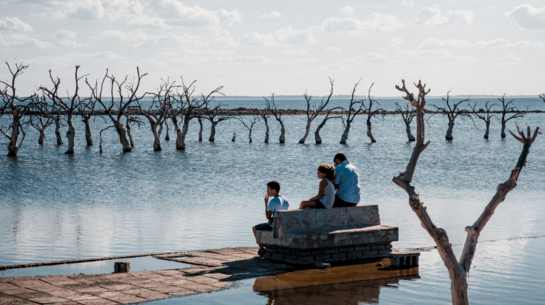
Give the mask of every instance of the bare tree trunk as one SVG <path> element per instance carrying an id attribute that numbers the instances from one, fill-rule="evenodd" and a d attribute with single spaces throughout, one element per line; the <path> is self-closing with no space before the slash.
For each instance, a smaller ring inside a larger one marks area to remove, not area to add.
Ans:
<path id="1" fill-rule="evenodd" d="M 415 137 L 412 135 L 411 130 L 410 123 L 409 123 L 407 124 L 406 125 L 406 131 L 408 139 L 409 142 L 414 141 L 415 141 Z"/>
<path id="2" fill-rule="evenodd" d="M 235 142 L 236 140 L 236 134 L 237 133 L 233 132 L 232 142 Z"/>
<path id="3" fill-rule="evenodd" d="M 60 130 L 61 125 L 60 124 L 60 119 L 56 119 L 55 122 L 55 133 L 57 141 L 57 145 L 62 145 L 63 143 L 63 142 Z"/>
<path id="4" fill-rule="evenodd" d="M 186 138 L 188 131 L 189 126 L 189 122 L 184 121 L 183 129 L 180 134 L 180 139 L 179 148 L 177 149 L 184 150 L 186 149 Z"/>
<path id="5" fill-rule="evenodd" d="M 284 144 L 285 142 L 285 130 L 284 125 L 280 120 L 281 128 L 281 133 L 279 138 L 279 142 L 280 144 Z"/>
<path id="6" fill-rule="evenodd" d="M 454 121 L 449 119 L 448 128 L 448 129 L 446 133 L 446 140 L 453 140 L 453 136 L 452 134 L 453 132 L 453 128 L 455 124 Z"/>
<path id="7" fill-rule="evenodd" d="M 202 140 L 203 126 L 202 119 L 200 118 L 198 118 L 198 121 L 200 125 L 199 136 L 199 142 L 202 142 Z"/>
<path id="8" fill-rule="evenodd" d="M 163 123 L 162 123 L 160 124 L 159 125 L 159 129 L 157 133 L 158 133 L 159 137 L 161 136 L 163 129 Z M 150 122 L 150 126 L 151 125 L 154 123 Z"/>
<path id="9" fill-rule="evenodd" d="M 38 144 L 42 145 L 44 144 L 45 134 L 45 130 L 47 128 L 44 128 L 44 129 L 39 131 L 40 136 L 39 134 Z"/>
<path id="10" fill-rule="evenodd" d="M 252 131 L 250 128 L 249 133 L 249 143 L 252 143 Z"/>
<path id="11" fill-rule="evenodd" d="M 501 132 L 501 136 L 502 140 L 504 138 L 506 138 L 505 130 L 506 126 L 505 122 L 502 122 Z"/>
<path id="12" fill-rule="evenodd" d="M 302 144 L 304 144 L 310 132 L 311 126 L 312 121 L 311 123 L 311 121 L 307 121 L 306 129 L 304 137 L 300 139 L 299 143 Z"/>
<path id="13" fill-rule="evenodd" d="M 367 120 L 367 135 L 370 139 L 372 143 L 375 143 L 376 141 L 373 136 L 372 133 L 372 124 L 370 120 Z"/>
<path id="14" fill-rule="evenodd" d="M 268 143 L 269 141 L 269 128 L 267 119 L 264 116 L 263 118 L 266 126 L 266 130 L 264 143 Z"/>
<path id="15" fill-rule="evenodd" d="M 341 139 L 340 144 L 346 144 L 346 142 L 347 142 L 350 129 L 350 125 L 351 124 L 347 123 Z"/>
<path id="16" fill-rule="evenodd" d="M 486 123 L 486 130 L 484 136 L 485 139 L 488 139 L 489 137 L 489 136 L 490 120 L 487 120 Z"/>
<path id="17" fill-rule="evenodd" d="M 164 122 L 166 129 L 166 134 L 165 139 L 166 141 L 170 141 L 170 130 L 168 122 L 168 120 L 165 120 Z"/>
<path id="18" fill-rule="evenodd" d="M 129 141 L 127 137 L 127 131 L 121 122 L 115 124 L 115 127 L 120 138 L 120 143 L 122 144 L 123 148 L 123 152 L 131 152 L 133 147 Z"/>
<path id="19" fill-rule="evenodd" d="M 216 127 L 217 123 L 211 122 L 211 131 L 209 139 L 210 142 L 214 142 L 215 141 Z"/>
<path id="20" fill-rule="evenodd" d="M 85 126 L 85 135 L 87 146 L 92 146 L 93 144 L 93 140 L 90 125 L 90 119 L 85 117 L 83 117 L 83 121 Z"/>
<path id="21" fill-rule="evenodd" d="M 68 148 L 66 152 L 64 153 L 69 154 L 74 154 L 75 144 L 75 129 L 73 123 L 72 117 L 72 113 L 68 113 L 67 121 L 68 129 L 66 136 L 68 140 Z"/>
<path id="22" fill-rule="evenodd" d="M 8 144 L 8 156 L 17 156 L 18 150 L 19 149 L 18 145 L 19 129 L 19 124 L 18 122 L 15 118 L 12 127 L 13 125 L 13 128 L 11 136 L 10 141 Z M 13 117 L 17 116 L 16 112 L 15 114 L 14 112 Z"/>
<path id="23" fill-rule="evenodd" d="M 134 138 L 132 134 L 132 130 L 131 129 L 129 120 L 127 118 L 127 125 L 126 123 L 127 129 L 126 129 L 129 139 L 131 148 L 136 146 L 135 143 Z M 124 150 L 125 152 L 125 149 Z"/>
<path id="24" fill-rule="evenodd" d="M 154 143 L 153 145 L 154 151 L 160 151 L 162 150 L 161 143 L 160 134 L 157 130 L 157 124 L 150 124 L 151 126 L 151 130 L 153 134 L 154 138 Z"/>

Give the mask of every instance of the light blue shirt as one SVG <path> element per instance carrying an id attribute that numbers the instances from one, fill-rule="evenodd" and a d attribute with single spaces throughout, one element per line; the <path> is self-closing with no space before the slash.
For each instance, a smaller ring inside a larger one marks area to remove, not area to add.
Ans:
<path id="1" fill-rule="evenodd" d="M 339 198 L 347 202 L 352 203 L 359 203 L 360 201 L 361 193 L 359 183 L 359 174 L 357 168 L 351 164 L 348 160 L 344 160 L 339 166 L 335 167 L 335 184 L 338 184 L 337 194 Z"/>
<path id="2" fill-rule="evenodd" d="M 290 209 L 289 208 L 289 203 L 285 197 L 281 195 L 275 197 L 269 201 L 268 206 L 267 204 L 267 209 L 273 212 L 273 217 L 275 211 L 286 210 Z M 272 226 L 274 225 L 274 221 L 271 225 Z"/>

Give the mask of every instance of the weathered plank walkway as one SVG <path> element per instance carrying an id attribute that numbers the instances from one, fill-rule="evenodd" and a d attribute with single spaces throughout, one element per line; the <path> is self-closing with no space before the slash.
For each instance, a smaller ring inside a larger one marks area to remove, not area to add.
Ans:
<path id="1" fill-rule="evenodd" d="M 192 264 L 193 267 L 182 269 L 158 271 L 148 271 L 94 275 L 63 275 L 24 277 L 8 277 L 0 278 L 0 304 L 61 304 L 65 305 L 78 304 L 128 304 L 179 296 L 215 291 L 232 285 L 234 281 L 239 280 L 283 273 L 294 269 L 290 265 L 276 263 L 257 256 L 257 248 L 240 247 L 236 248 L 215 249 L 197 252 L 184 252 L 155 257 Z"/>

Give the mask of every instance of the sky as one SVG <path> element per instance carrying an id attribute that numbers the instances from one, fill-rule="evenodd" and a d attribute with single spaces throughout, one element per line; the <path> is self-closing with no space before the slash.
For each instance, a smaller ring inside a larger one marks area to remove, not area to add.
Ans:
<path id="1" fill-rule="evenodd" d="M 118 78 L 134 78 L 137 66 L 148 75 L 143 79 L 142 90 L 154 91 L 163 80 L 189 81 L 197 80 L 197 92 L 207 92 L 221 85 L 226 95 L 268 96 L 273 93 L 280 95 L 323 95 L 329 92 L 329 77 L 335 81 L 334 94 L 349 94 L 355 83 L 362 79 L 357 92 L 364 95 L 374 81 L 372 94 L 376 96 L 400 96 L 394 87 L 402 78 L 410 82 L 421 80 L 432 90 L 432 95 L 443 95 L 451 89 L 454 95 L 506 94 L 515 95 L 537 95 L 545 91 L 545 1 L 410 1 L 406 0 L 334 1 L 313 0 L 285 1 L 246 1 L 112 0 L 108 1 L 94 0 L 0 0 L 0 59 L 11 64 L 20 63 L 30 66 L 16 83 L 20 94 L 31 94 L 40 86 L 51 86 L 48 71 L 61 78 L 63 91 L 74 92 L 74 65 L 81 65 L 80 72 L 92 82 L 103 77 L 107 70 Z M 5 65 L 0 67 L 0 79 L 7 80 L 11 77 Z"/>

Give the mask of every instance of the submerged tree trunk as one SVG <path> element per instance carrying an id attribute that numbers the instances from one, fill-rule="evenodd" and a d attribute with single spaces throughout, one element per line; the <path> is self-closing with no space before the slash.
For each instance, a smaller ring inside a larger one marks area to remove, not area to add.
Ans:
<path id="1" fill-rule="evenodd" d="M 169 127 L 168 120 L 165 120 L 164 123 L 166 128 L 166 132 L 165 139 L 166 141 L 170 141 L 170 129 Z"/>
<path id="2" fill-rule="evenodd" d="M 18 151 L 19 147 L 18 147 L 19 127 L 19 123 L 15 118 L 13 121 L 13 128 L 10 141 L 9 140 L 8 147 L 8 156 L 17 156 Z M 13 113 L 14 117 L 18 114 L 17 113 Z"/>
<path id="3" fill-rule="evenodd" d="M 372 124 L 370 120 L 368 120 L 367 123 L 367 135 L 370 139 L 372 143 L 375 143 L 376 141 L 373 136 L 372 131 Z"/>
<path id="4" fill-rule="evenodd" d="M 211 122 L 211 131 L 209 139 L 210 142 L 214 142 L 215 141 L 216 127 L 217 123 Z"/>
<path id="5" fill-rule="evenodd" d="M 446 133 L 446 140 L 453 140 L 453 136 L 452 134 L 453 132 L 453 128 L 455 124 L 454 121 L 449 119 L 448 128 L 448 129 Z"/>
<path id="6" fill-rule="evenodd" d="M 55 121 L 55 133 L 57 141 L 57 145 L 62 145 L 63 143 L 62 137 L 60 129 L 61 125 L 60 124 L 60 118 L 57 118 Z"/>
<path id="7" fill-rule="evenodd" d="M 132 131 L 131 129 L 129 120 L 127 118 L 127 125 L 126 123 L 127 128 L 127 132 L 131 147 L 135 147 L 136 146 L 133 135 L 132 136 Z"/>
<path id="8" fill-rule="evenodd" d="M 232 142 L 235 142 L 236 140 L 236 134 L 237 133 L 233 132 Z"/>
<path id="9" fill-rule="evenodd" d="M 250 128 L 249 133 L 249 143 L 252 143 L 252 131 Z"/>
<path id="10" fill-rule="evenodd" d="M 159 124 L 150 124 L 152 133 L 154 137 L 154 143 L 153 145 L 154 151 L 161 151 L 162 149 L 161 145 L 160 132 L 157 131 L 157 125 Z"/>
<path id="11" fill-rule="evenodd" d="M 185 152 L 186 146 L 186 138 L 188 131 L 189 126 L 189 122 L 184 121 L 183 129 L 180 134 L 180 141 L 178 146 L 177 144 L 179 150 L 184 150 Z"/>
<path id="12" fill-rule="evenodd" d="M 409 123 L 407 124 L 406 125 L 406 131 L 408 139 L 409 142 L 414 141 L 415 141 L 415 137 L 412 135 L 411 130 L 410 123 Z"/>
<path id="13" fill-rule="evenodd" d="M 486 130 L 484 136 L 485 139 L 488 139 L 489 137 L 489 136 L 490 120 L 487 120 L 486 123 Z"/>
<path id="14" fill-rule="evenodd" d="M 47 127 L 43 128 L 45 129 L 39 130 L 39 132 L 40 136 L 39 134 L 38 144 L 42 145 L 44 144 L 45 134 L 45 130 Z"/>
<path id="15" fill-rule="evenodd" d="M 350 124 L 347 123 L 347 124 L 344 131 L 341 139 L 340 144 L 346 144 L 346 142 L 347 142 L 350 129 Z"/>
<path id="16" fill-rule="evenodd" d="M 279 142 L 280 144 L 284 144 L 285 142 L 285 130 L 284 125 L 280 120 L 281 128 L 281 133 L 279 138 Z"/>
<path id="17" fill-rule="evenodd" d="M 300 139 L 299 143 L 302 144 L 304 144 L 310 132 L 311 126 L 312 121 L 311 123 L 311 121 L 307 121 L 307 123 L 304 137 Z"/>
<path id="18" fill-rule="evenodd" d="M 72 117 L 72 113 L 69 113 L 67 119 L 68 130 L 66 134 L 66 136 L 68 140 L 68 148 L 66 152 L 64 153 L 69 154 L 74 154 L 75 142 L 75 129 L 73 123 Z"/>
<path id="19" fill-rule="evenodd" d="M 131 152 L 133 147 L 129 141 L 128 137 L 127 136 L 127 131 L 123 125 L 123 124 L 119 122 L 114 125 L 120 138 L 120 143 L 122 144 L 123 148 L 123 152 Z"/>
<path id="20" fill-rule="evenodd" d="M 506 138 L 505 130 L 506 126 L 505 122 L 502 122 L 501 132 L 501 136 L 502 140 L 504 138 Z"/>
<path id="21" fill-rule="evenodd" d="M 92 146 L 93 144 L 93 140 L 90 125 L 90 119 L 85 117 L 84 116 L 83 120 L 85 127 L 85 135 L 87 146 Z"/>
<path id="22" fill-rule="evenodd" d="M 199 136 L 199 142 L 202 142 L 202 140 L 203 126 L 202 119 L 200 118 L 198 118 L 198 121 L 200 125 Z"/>
<path id="23" fill-rule="evenodd" d="M 263 117 L 266 127 L 265 138 L 264 143 L 268 143 L 269 141 L 269 128 L 267 119 L 264 117 Z"/>

